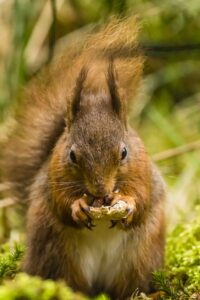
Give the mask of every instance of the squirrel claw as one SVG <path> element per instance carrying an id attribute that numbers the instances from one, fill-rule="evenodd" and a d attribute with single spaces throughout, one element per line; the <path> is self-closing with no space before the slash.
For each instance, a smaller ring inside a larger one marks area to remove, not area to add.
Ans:
<path id="1" fill-rule="evenodd" d="M 90 207 L 88 206 L 84 207 L 81 207 L 81 210 L 86 213 L 89 213 L 90 211 Z"/>
<path id="2" fill-rule="evenodd" d="M 122 224 L 125 229 L 126 229 L 130 228 L 132 223 L 133 217 L 133 213 L 134 209 L 132 207 L 128 207 L 127 209 L 127 213 L 126 218 L 125 216 L 122 220 Z"/>
<path id="3" fill-rule="evenodd" d="M 123 218 L 122 220 L 122 224 L 124 228 L 124 229 L 128 229 L 129 228 L 131 224 L 129 223 L 128 222 L 126 218 Z"/>
<path id="4" fill-rule="evenodd" d="M 111 221 L 111 225 L 109 226 L 109 230 L 110 229 L 116 226 L 117 222 L 116 220 L 111 220 L 110 223 Z"/>
<path id="5" fill-rule="evenodd" d="M 72 219 L 76 222 L 79 227 L 84 227 L 84 226 L 92 230 L 92 227 L 94 227 L 88 214 L 89 210 L 90 210 L 89 206 L 87 202 L 87 199 L 83 198 L 81 198 L 74 201 L 71 206 L 72 214 Z"/>
<path id="6" fill-rule="evenodd" d="M 127 211 L 127 214 L 125 218 L 123 219 L 126 219 L 130 217 L 131 216 L 132 216 L 134 209 L 132 207 L 128 207 L 126 211 Z"/>
<path id="7" fill-rule="evenodd" d="M 85 223 L 86 228 L 87 228 L 92 231 L 93 230 L 89 222 L 87 223 Z"/>
<path id="8" fill-rule="evenodd" d="M 89 220 L 89 221 L 85 223 L 85 225 L 88 229 L 92 231 L 93 229 L 96 225 L 93 224 L 91 220 Z"/>

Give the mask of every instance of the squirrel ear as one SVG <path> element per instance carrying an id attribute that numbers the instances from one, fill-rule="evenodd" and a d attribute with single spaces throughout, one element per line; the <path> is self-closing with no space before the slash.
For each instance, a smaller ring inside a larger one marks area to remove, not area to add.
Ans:
<path id="1" fill-rule="evenodd" d="M 80 72 L 78 77 L 76 80 L 75 86 L 73 94 L 73 97 L 71 102 L 70 111 L 70 123 L 73 122 L 73 121 L 75 118 L 80 109 L 81 96 L 83 87 L 83 84 L 86 78 L 87 74 L 87 69 L 84 67 L 83 67 Z"/>
<path id="2" fill-rule="evenodd" d="M 114 69 L 113 59 L 111 58 L 109 63 L 107 77 L 107 81 L 111 98 L 111 101 L 112 107 L 114 111 L 118 116 L 125 124 L 126 127 L 126 106 L 125 99 L 121 99 L 119 92 L 117 80 L 117 75 Z"/>

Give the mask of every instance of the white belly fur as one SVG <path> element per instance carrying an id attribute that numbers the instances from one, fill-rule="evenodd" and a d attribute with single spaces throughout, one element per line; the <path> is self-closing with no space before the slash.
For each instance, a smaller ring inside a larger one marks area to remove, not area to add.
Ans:
<path id="1" fill-rule="evenodd" d="M 123 268 L 124 256 L 126 253 L 122 250 L 125 248 L 124 245 L 127 241 L 128 233 L 124 231 L 117 228 L 113 228 L 109 229 L 110 223 L 105 221 L 96 222 L 96 226 L 91 232 L 87 229 L 82 230 L 77 240 L 79 247 L 79 251 L 80 267 L 87 281 L 90 286 L 95 282 L 108 288 L 112 282 L 114 278 Z M 125 261 L 127 262 L 128 258 L 126 257 Z"/>

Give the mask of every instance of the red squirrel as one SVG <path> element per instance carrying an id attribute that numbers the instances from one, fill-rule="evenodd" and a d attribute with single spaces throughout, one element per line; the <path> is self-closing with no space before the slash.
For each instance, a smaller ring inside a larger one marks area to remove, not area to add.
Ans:
<path id="1" fill-rule="evenodd" d="M 79 49 L 72 48 L 40 75 L 31 81 L 24 94 L 24 103 L 16 118 L 16 129 L 7 144 L 6 177 L 12 184 L 14 195 L 28 204 L 27 221 L 27 248 L 22 270 L 32 275 L 38 275 L 43 278 L 64 279 L 71 288 L 91 296 L 106 292 L 112 299 L 125 299 L 133 294 L 136 289 L 146 293 L 153 291 L 152 272 L 160 269 L 163 264 L 165 237 L 164 222 L 164 210 L 165 188 L 163 179 L 149 157 L 140 138 L 127 122 L 128 107 L 136 97 L 139 89 L 144 61 L 143 55 L 138 51 L 139 47 L 137 38 L 138 32 L 137 22 L 132 17 L 122 20 L 114 18 L 96 32 L 91 34 Z M 120 220 L 113 222 L 111 228 L 109 222 L 100 219 L 95 225 L 89 214 L 90 208 L 97 199 L 101 199 L 101 204 L 112 206 L 121 199 L 126 203 L 127 215 Z M 126 54 L 122 53 L 125 46 Z"/>

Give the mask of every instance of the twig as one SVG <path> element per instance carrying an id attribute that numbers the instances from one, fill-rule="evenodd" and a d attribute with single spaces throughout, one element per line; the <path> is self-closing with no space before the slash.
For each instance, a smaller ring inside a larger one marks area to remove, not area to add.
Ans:
<path id="1" fill-rule="evenodd" d="M 57 18 L 57 13 L 56 0 L 50 0 L 51 5 L 52 21 L 52 22 L 49 35 L 49 50 L 48 61 L 49 63 L 52 59 L 54 52 L 55 43 L 56 39 L 56 34 Z"/>
<path id="2" fill-rule="evenodd" d="M 45 51 L 41 51 L 45 49 L 44 48 L 44 43 L 48 35 L 51 25 L 53 21 L 50 1 L 46 1 L 44 6 L 33 29 L 32 33 L 30 37 L 24 52 L 25 58 L 27 62 L 27 65 L 30 70 L 34 70 L 42 63 L 46 60 L 47 54 Z M 64 2 L 64 0 L 57 0 L 56 4 L 57 12 L 61 8 Z"/>
<path id="3" fill-rule="evenodd" d="M 3 239 L 6 240 L 9 238 L 11 229 L 9 222 L 8 216 L 7 207 L 4 207 L 2 210 L 1 218 L 2 232 Z"/>
<path id="4" fill-rule="evenodd" d="M 157 162 L 160 161 L 164 160 L 177 156 L 184 154 L 191 151 L 199 150 L 200 148 L 200 141 L 196 141 L 185 145 L 183 145 L 179 147 L 173 148 L 157 154 L 153 155 L 153 161 Z"/>
<path id="5" fill-rule="evenodd" d="M 1 200 L 0 201 L 0 209 L 10 206 L 14 206 L 12 205 L 16 204 L 16 200 L 13 198 L 5 198 Z"/>
<path id="6" fill-rule="evenodd" d="M 156 45 L 150 44 L 150 45 L 143 43 L 141 46 L 144 52 L 149 56 L 168 55 L 172 55 L 176 54 L 183 53 L 187 54 L 193 52 L 199 52 L 200 50 L 200 43 L 187 43 L 179 45 L 180 44 L 154 44 Z"/>

